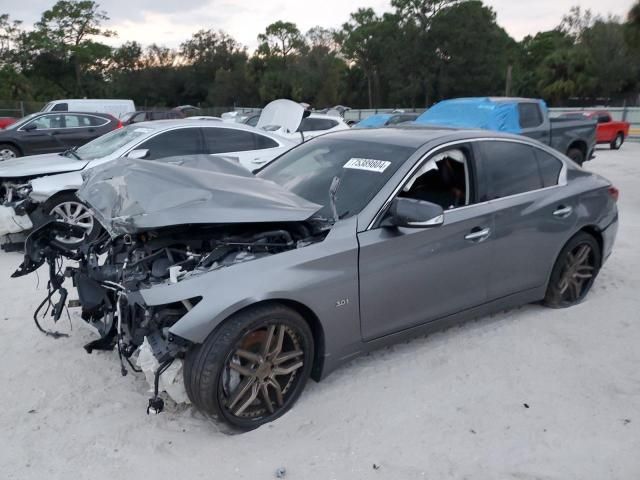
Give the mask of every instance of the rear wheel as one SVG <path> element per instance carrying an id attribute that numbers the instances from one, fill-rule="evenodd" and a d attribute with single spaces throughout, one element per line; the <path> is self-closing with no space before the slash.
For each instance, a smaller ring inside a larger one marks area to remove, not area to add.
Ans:
<path id="1" fill-rule="evenodd" d="M 17 148 L 12 145 L 6 144 L 0 144 L 0 162 L 6 160 L 19 157 L 21 156 L 21 152 Z"/>
<path id="2" fill-rule="evenodd" d="M 184 379 L 187 392 L 193 404 L 221 426 L 224 431 L 231 433 L 251 430 L 276 419 L 288 411 L 302 392 L 311 371 L 314 350 L 313 337 L 308 325 L 299 313 L 281 305 L 271 304 L 246 310 L 232 316 L 203 343 L 188 352 L 185 360 Z"/>
<path id="3" fill-rule="evenodd" d="M 620 149 L 624 141 L 624 136 L 622 133 L 618 133 L 615 139 L 611 142 L 610 147 L 611 149 L 616 150 Z"/>
<path id="4" fill-rule="evenodd" d="M 71 192 L 67 192 L 50 198 L 43 206 L 43 211 L 47 214 L 53 217 L 58 221 L 78 226 L 84 229 L 85 233 L 82 237 L 64 236 L 60 236 L 55 239 L 71 248 L 75 248 L 85 241 L 93 241 L 98 237 L 101 231 L 101 226 L 94 218 L 88 206 L 79 200 L 75 194 Z"/>
<path id="5" fill-rule="evenodd" d="M 584 232 L 580 232 L 570 239 L 558 256 L 551 275 L 544 301 L 544 305 L 555 308 L 565 308 L 581 302 L 590 290 L 601 266 L 601 257 L 600 246 L 593 236 Z"/>
<path id="6" fill-rule="evenodd" d="M 567 156 L 576 163 L 581 166 L 582 166 L 585 160 L 585 154 L 580 149 L 576 148 L 572 148 L 567 152 Z"/>

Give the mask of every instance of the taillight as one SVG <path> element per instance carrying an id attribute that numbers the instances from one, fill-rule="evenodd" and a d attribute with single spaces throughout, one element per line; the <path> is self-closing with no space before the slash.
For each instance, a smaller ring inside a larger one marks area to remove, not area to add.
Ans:
<path id="1" fill-rule="evenodd" d="M 119 119 L 118 121 L 118 125 L 117 123 L 116 129 L 123 128 L 123 124 Z"/>
<path id="2" fill-rule="evenodd" d="M 619 190 L 615 187 L 614 186 L 610 186 L 608 189 L 608 192 L 615 202 L 617 202 L 619 197 Z"/>

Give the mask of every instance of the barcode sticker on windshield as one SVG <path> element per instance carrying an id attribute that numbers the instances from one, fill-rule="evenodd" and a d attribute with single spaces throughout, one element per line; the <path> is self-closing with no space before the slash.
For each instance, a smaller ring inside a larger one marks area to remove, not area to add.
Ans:
<path id="1" fill-rule="evenodd" d="M 351 158 L 342 168 L 355 169 L 369 171 L 380 173 L 384 172 L 387 167 L 391 164 L 391 162 L 379 160 L 362 158 Z"/>

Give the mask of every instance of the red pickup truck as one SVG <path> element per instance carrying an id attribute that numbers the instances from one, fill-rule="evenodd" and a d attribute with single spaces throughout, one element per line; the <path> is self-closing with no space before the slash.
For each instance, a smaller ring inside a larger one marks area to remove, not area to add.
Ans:
<path id="1" fill-rule="evenodd" d="M 4 129 L 5 128 L 9 125 L 16 122 L 17 119 L 12 117 L 0 117 L 0 129 Z"/>
<path id="2" fill-rule="evenodd" d="M 597 126 L 596 135 L 598 144 L 609 144 L 611 149 L 619 149 L 622 145 L 628 136 L 631 123 L 622 121 L 615 121 L 609 112 L 602 110 L 594 110 L 596 111 L 572 112 L 563 114 L 562 117 L 573 117 L 580 116 L 592 119 L 597 121 Z"/>

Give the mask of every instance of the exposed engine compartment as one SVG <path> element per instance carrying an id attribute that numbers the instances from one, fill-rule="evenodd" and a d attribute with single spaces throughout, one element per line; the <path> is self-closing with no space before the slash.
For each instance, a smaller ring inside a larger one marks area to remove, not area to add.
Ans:
<path id="1" fill-rule="evenodd" d="M 66 278 L 71 278 L 77 290 L 82 319 L 98 331 L 101 337 L 85 345 L 85 351 L 117 349 L 120 357 L 122 374 L 127 375 L 126 362 L 131 370 L 139 372 L 131 360 L 146 340 L 159 364 L 155 383 L 156 395 L 150 401 L 150 408 L 157 411 L 162 409 L 162 401 L 157 397 L 158 377 L 175 360 L 183 357 L 191 343 L 169 333 L 169 329 L 202 299 L 198 297 L 156 307 L 148 307 L 137 292 L 155 285 L 176 283 L 191 276 L 303 247 L 323 240 L 331 226 L 325 222 L 310 220 L 305 222 L 205 225 L 171 227 L 112 238 L 105 233 L 95 241 L 73 250 L 55 239 L 61 234 L 74 234 L 77 227 L 52 220 L 33 232 L 25 244 L 25 260 L 13 276 L 22 276 L 34 271 L 46 262 L 49 266 L 49 289 L 47 297 L 35 312 L 34 319 L 38 328 L 46 334 L 57 338 L 65 335 L 42 327 L 43 316 L 50 315 L 56 324 L 66 307 L 68 294 L 63 285 Z M 64 259 L 77 261 L 77 266 L 62 267 Z M 55 293 L 59 295 L 57 302 L 51 301 Z"/>

